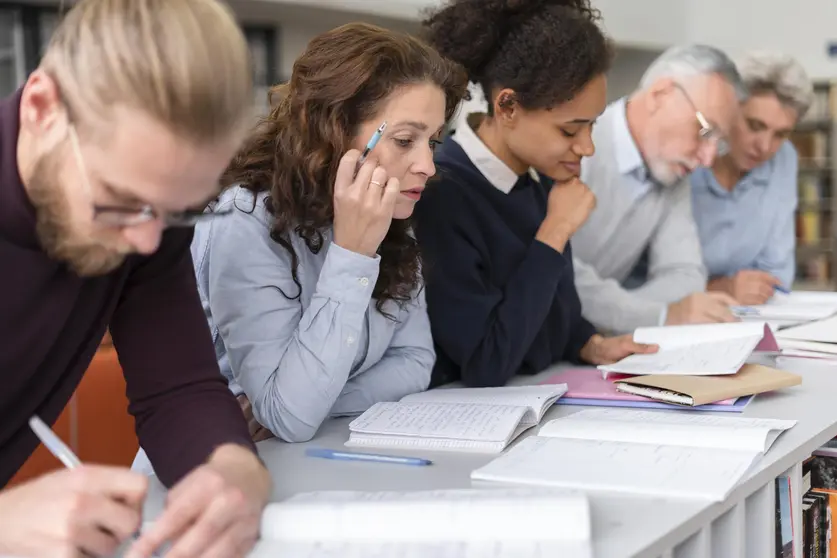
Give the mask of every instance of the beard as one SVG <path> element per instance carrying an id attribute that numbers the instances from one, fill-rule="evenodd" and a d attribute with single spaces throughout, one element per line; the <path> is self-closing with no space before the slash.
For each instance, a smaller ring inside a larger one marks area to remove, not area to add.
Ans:
<path id="1" fill-rule="evenodd" d="M 58 161 L 60 153 L 56 150 L 42 157 L 35 165 L 29 183 L 28 194 L 36 212 L 36 234 L 42 248 L 50 258 L 64 263 L 80 277 L 90 277 L 106 275 L 121 265 L 126 258 L 126 254 L 83 237 L 75 229 L 72 223 L 70 203 L 65 192 L 61 188 L 58 181 L 59 169 Z"/>

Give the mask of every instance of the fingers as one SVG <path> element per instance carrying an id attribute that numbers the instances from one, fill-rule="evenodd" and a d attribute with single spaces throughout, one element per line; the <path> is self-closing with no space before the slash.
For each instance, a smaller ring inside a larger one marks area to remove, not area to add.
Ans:
<path id="1" fill-rule="evenodd" d="M 90 556 L 102 557 L 114 555 L 118 549 L 121 543 L 110 534 L 103 531 L 92 525 L 80 525 L 75 528 L 75 532 L 73 536 L 73 545 L 81 552 L 85 555 Z"/>
<path id="2" fill-rule="evenodd" d="M 705 314 L 709 320 L 709 321 L 719 323 L 729 323 L 737 321 L 737 319 L 728 305 L 721 303 L 716 303 L 707 306 L 705 310 Z"/>
<path id="3" fill-rule="evenodd" d="M 335 178 L 334 190 L 335 194 L 339 192 L 344 192 L 352 184 L 355 177 L 355 172 L 361 153 L 357 150 L 350 150 L 341 158 Z"/>
<path id="4" fill-rule="evenodd" d="M 239 492 L 225 491 L 214 496 L 213 500 L 202 512 L 199 518 L 172 546 L 167 555 L 180 558 L 195 558 L 205 556 L 208 549 L 216 544 L 219 534 L 226 533 L 237 518 L 239 511 L 243 506 L 243 495 Z M 231 544 L 230 537 L 225 536 L 229 543 L 227 553 L 235 547 Z"/>
<path id="5" fill-rule="evenodd" d="M 81 492 L 105 496 L 115 500 L 121 500 L 130 506 L 140 506 L 144 503 L 148 485 L 147 477 L 124 468 L 106 466 L 86 465 L 70 472 L 70 482 L 75 483 L 75 487 Z"/>
<path id="6" fill-rule="evenodd" d="M 738 301 L 728 294 L 720 291 L 713 291 L 705 294 L 709 297 L 722 304 L 728 306 L 734 306 L 738 305 Z"/>
<path id="7" fill-rule="evenodd" d="M 651 354 L 655 353 L 659 351 L 659 345 L 653 344 L 640 344 L 631 342 L 631 352 L 638 354 Z"/>
<path id="8" fill-rule="evenodd" d="M 74 515 L 75 520 L 80 524 L 105 530 L 108 538 L 117 545 L 131 536 L 139 529 L 141 522 L 141 504 L 132 506 L 120 501 L 114 500 L 106 496 L 99 495 L 83 494 L 79 499 Z"/>
<path id="9" fill-rule="evenodd" d="M 212 499 L 222 488 L 222 480 L 212 475 L 203 475 L 198 471 L 191 474 L 172 490 L 165 510 L 148 531 L 142 534 L 134 543 L 125 558 L 150 558 L 165 542 L 176 540 L 182 536 L 192 524 L 198 520 Z M 196 478 L 197 474 L 206 478 Z"/>
<path id="10" fill-rule="evenodd" d="M 356 188 L 361 192 L 365 192 L 370 187 L 370 183 L 373 179 L 373 176 L 378 169 L 377 159 L 369 158 L 360 168 L 352 184 L 352 188 Z"/>
<path id="11" fill-rule="evenodd" d="M 388 175 L 386 171 L 383 167 L 377 166 L 374 169 L 368 181 L 364 183 L 360 183 L 361 187 L 366 187 L 366 191 L 367 201 L 370 203 L 371 207 L 375 207 L 379 204 L 387 184 Z M 360 176 L 358 176 L 358 180 L 360 180 Z"/>
<path id="12" fill-rule="evenodd" d="M 382 203 L 383 207 L 387 208 L 391 211 L 394 207 L 399 194 L 400 194 L 400 182 L 396 177 L 392 177 L 387 180 L 382 199 Z"/>

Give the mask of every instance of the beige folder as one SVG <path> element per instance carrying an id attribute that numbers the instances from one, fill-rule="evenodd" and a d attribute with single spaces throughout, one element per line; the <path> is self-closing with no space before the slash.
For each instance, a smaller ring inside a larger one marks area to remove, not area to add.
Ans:
<path id="1" fill-rule="evenodd" d="M 690 406 L 697 406 L 739 397 L 767 392 L 801 384 L 802 378 L 796 374 L 756 364 L 745 364 L 737 374 L 712 376 L 660 375 L 637 376 L 616 381 L 616 388 L 621 391 L 660 401 Z"/>

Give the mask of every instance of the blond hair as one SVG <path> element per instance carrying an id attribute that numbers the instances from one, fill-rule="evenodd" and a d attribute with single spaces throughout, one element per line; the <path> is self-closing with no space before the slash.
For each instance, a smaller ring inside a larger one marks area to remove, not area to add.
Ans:
<path id="1" fill-rule="evenodd" d="M 217 0 L 81 0 L 67 13 L 53 35 L 40 66 L 58 83 L 64 101 L 73 113 L 85 113 L 107 118 L 107 108 L 119 105 L 142 111 L 164 125 L 174 133 L 191 141 L 206 143 L 240 133 L 250 124 L 254 102 L 251 65 L 247 43 L 230 10 Z"/>

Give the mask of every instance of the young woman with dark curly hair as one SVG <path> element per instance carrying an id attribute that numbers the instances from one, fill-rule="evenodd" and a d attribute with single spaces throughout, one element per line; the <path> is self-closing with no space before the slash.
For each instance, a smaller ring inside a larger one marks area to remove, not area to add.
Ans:
<path id="1" fill-rule="evenodd" d="M 416 234 L 425 257 L 428 308 L 437 355 L 432 385 L 458 380 L 472 386 L 501 386 L 517 374 L 534 374 L 561 360 L 599 364 L 612 362 L 636 352 L 651 352 L 657 348 L 635 344 L 630 337 L 604 338 L 583 318 L 574 282 L 570 237 L 585 221 L 595 205 L 595 197 L 579 179 L 581 158 L 594 153 L 590 130 L 606 104 L 606 73 L 611 60 L 611 47 L 597 24 L 598 14 L 586 0 L 453 0 L 430 16 L 423 24 L 430 42 L 445 56 L 465 66 L 471 80 L 481 86 L 488 102 L 488 114 L 471 114 L 437 152 L 440 180 L 430 188 L 416 209 Z"/>
<path id="2" fill-rule="evenodd" d="M 315 37 L 295 64 L 290 81 L 272 90 L 272 111 L 229 168 L 223 181 L 230 186 L 211 208 L 231 215 L 197 227 L 192 247 L 201 298 L 214 335 L 218 360 L 232 387 L 257 424 L 287 442 L 309 441 L 326 417 L 361 413 L 379 401 L 391 401 L 427 388 L 435 357 L 424 300 L 418 248 L 408 219 L 429 178 L 434 175 L 433 150 L 447 121 L 466 92 L 467 78 L 460 68 L 417 39 L 365 24 L 350 24 Z M 385 131 L 355 175 L 362 149 L 385 121 Z"/>

